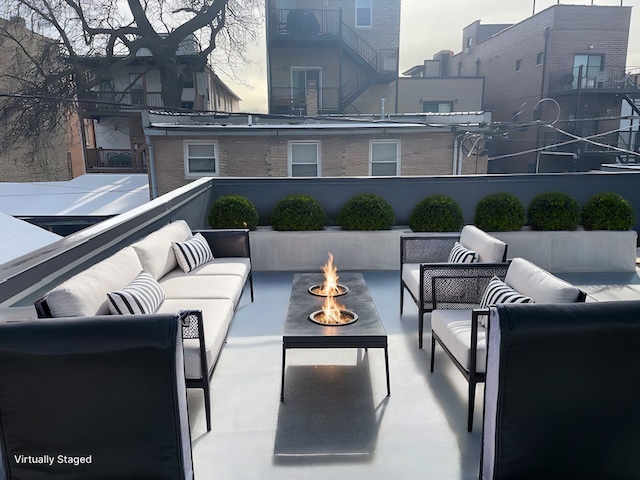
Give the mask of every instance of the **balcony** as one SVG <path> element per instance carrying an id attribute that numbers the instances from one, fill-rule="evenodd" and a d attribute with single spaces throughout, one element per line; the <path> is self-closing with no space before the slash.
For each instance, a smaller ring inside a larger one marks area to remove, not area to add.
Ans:
<path id="1" fill-rule="evenodd" d="M 146 95 L 143 91 L 133 90 L 118 92 L 99 91 L 91 92 L 91 97 L 82 101 L 83 109 L 88 113 L 111 112 L 138 112 L 147 107 L 163 107 L 163 102 L 161 96 L 161 92 L 147 92 Z"/>
<path id="2" fill-rule="evenodd" d="M 305 88 L 271 87 L 271 113 L 276 114 L 287 114 L 299 116 L 305 116 L 308 114 L 307 105 L 307 93 Z M 317 90 L 317 107 L 319 113 L 335 113 L 339 112 L 339 87 L 322 87 Z"/>
<path id="3" fill-rule="evenodd" d="M 298 46 L 325 45 L 338 45 L 341 34 L 342 23 L 340 10 L 283 9 L 267 9 L 267 42 L 274 46 Z"/>
<path id="4" fill-rule="evenodd" d="M 188 398 L 195 473 L 196 478 L 324 479 L 329 478 L 396 478 L 478 479 L 481 436 L 482 385 L 476 399 L 474 432 L 466 433 L 467 383 L 439 348 L 435 373 L 429 373 L 429 350 L 416 349 L 417 311 L 407 296 L 404 315 L 399 314 L 399 271 L 395 270 L 364 271 L 364 276 L 389 338 L 391 397 L 386 396 L 383 354 L 377 350 L 295 350 L 288 354 L 286 403 L 279 402 L 283 326 L 292 280 L 292 271 L 255 271 L 255 302 L 249 302 L 247 294 L 241 301 L 212 380 L 212 432 L 206 433 L 202 394 L 190 390 Z M 548 190 L 568 191 L 581 201 L 599 191 L 615 191 L 629 199 L 640 213 L 636 174 L 602 174 L 387 178 L 261 179 L 201 179 L 131 211 L 74 234 L 53 245 L 0 266 L 0 306 L 29 305 L 52 286 L 172 220 L 185 218 L 193 228 L 206 227 L 207 206 L 218 196 L 230 193 L 244 194 L 255 200 L 264 223 L 273 201 L 286 194 L 303 191 L 319 199 L 332 219 L 337 210 L 350 196 L 363 190 L 382 194 L 391 201 L 399 225 L 405 224 L 414 204 L 429 192 L 453 195 L 462 206 L 465 219 L 471 221 L 476 200 L 491 192 L 509 190 L 526 197 Z M 621 274 L 565 274 L 566 278 L 598 300 L 640 299 L 640 278 L 637 272 Z"/>
<path id="5" fill-rule="evenodd" d="M 86 169 L 87 173 L 147 173 L 147 169 L 146 164 L 142 158 L 132 155 L 131 150 L 113 149 L 92 149 L 86 148 Z"/>
<path id="6" fill-rule="evenodd" d="M 549 74 L 549 94 L 572 94 L 580 91 L 588 93 L 640 94 L 640 67 L 611 66 L 594 68 L 582 66 Z"/>

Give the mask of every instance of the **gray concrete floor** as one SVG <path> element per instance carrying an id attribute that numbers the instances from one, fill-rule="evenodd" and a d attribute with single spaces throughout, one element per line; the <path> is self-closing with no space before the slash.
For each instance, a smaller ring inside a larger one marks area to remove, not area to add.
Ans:
<path id="1" fill-rule="evenodd" d="M 196 390 L 188 391 L 195 475 L 197 479 L 334 479 L 474 479 L 478 478 L 483 404 L 483 384 L 477 387 L 473 433 L 466 432 L 467 383 L 442 350 L 437 349 L 435 373 L 429 373 L 430 328 L 426 317 L 424 350 L 417 349 L 417 310 L 409 296 L 405 296 L 405 310 L 402 317 L 399 312 L 399 272 L 369 272 L 364 275 L 389 338 L 391 396 L 386 396 L 384 357 L 382 350 L 290 350 L 287 354 L 285 403 L 279 401 L 282 353 L 282 334 L 293 274 L 278 272 L 256 272 L 254 276 L 256 301 L 250 304 L 248 290 L 244 294 L 212 380 L 212 432 L 206 432 L 202 394 Z M 628 274 L 570 274 L 558 275 L 577 285 L 598 301 L 640 299 L 640 276 L 637 272 Z"/>

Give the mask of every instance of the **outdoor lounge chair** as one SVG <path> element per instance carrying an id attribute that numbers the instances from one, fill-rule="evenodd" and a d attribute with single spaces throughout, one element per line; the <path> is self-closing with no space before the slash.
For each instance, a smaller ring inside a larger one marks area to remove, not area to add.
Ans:
<path id="1" fill-rule="evenodd" d="M 640 410 L 638 406 L 640 386 L 635 377 L 640 368 L 640 301 L 627 302 L 594 302 L 550 305 L 501 305 L 491 309 L 483 424 L 483 434 L 480 473 L 484 480 L 517 479 L 575 479 L 588 480 L 640 478 L 640 463 L 637 458 L 640 447 Z"/>
<path id="2" fill-rule="evenodd" d="M 46 479 L 82 480 L 151 478 L 155 480 L 193 479 L 193 473 L 181 334 L 183 314 L 154 314 L 146 315 L 49 319 L 7 323 L 0 323 L 0 413 L 3 467 L 6 478 L 35 480 Z"/>

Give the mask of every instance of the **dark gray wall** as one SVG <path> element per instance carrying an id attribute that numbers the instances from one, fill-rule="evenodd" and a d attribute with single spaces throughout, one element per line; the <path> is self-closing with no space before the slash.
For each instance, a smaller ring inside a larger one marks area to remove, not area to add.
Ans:
<path id="1" fill-rule="evenodd" d="M 561 191 L 572 195 L 581 205 L 596 193 L 612 191 L 619 194 L 632 203 L 636 213 L 636 231 L 640 222 L 640 173 L 577 173 L 575 174 L 499 175 L 385 178 L 311 178 L 307 179 L 277 178 L 258 179 L 218 178 L 213 181 L 213 198 L 228 194 L 241 194 L 249 198 L 259 211 L 261 225 L 268 225 L 271 210 L 277 201 L 286 194 L 295 193 L 309 194 L 319 200 L 326 212 L 328 225 L 335 224 L 340 210 L 347 200 L 357 193 L 368 192 L 381 195 L 389 201 L 394 211 L 397 225 L 408 225 L 411 213 L 416 204 L 428 195 L 439 194 L 448 195 L 458 202 L 463 211 L 465 223 L 473 223 L 475 208 L 480 199 L 489 194 L 506 191 L 515 194 L 526 208 L 533 197 L 540 193 L 550 191 Z"/>

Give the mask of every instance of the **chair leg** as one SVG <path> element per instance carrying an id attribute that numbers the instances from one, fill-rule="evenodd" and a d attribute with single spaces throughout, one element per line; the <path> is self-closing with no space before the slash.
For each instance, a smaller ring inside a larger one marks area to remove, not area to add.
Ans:
<path id="1" fill-rule="evenodd" d="M 471 432 L 473 428 L 473 418 L 475 398 L 476 384 L 475 380 L 469 380 L 469 393 L 468 416 L 468 432 Z"/>
<path id="2" fill-rule="evenodd" d="M 435 354 L 436 340 L 432 332 L 431 345 L 430 366 L 430 370 L 432 374 L 434 372 Z"/>
<path id="3" fill-rule="evenodd" d="M 254 300 L 254 289 L 252 272 L 250 272 L 249 276 L 250 284 L 251 302 L 255 301 Z"/>
<path id="4" fill-rule="evenodd" d="M 423 347 L 423 341 L 424 319 L 424 312 L 422 308 L 418 308 L 418 344 L 420 349 L 424 348 Z"/>
<path id="5" fill-rule="evenodd" d="M 205 408 L 206 418 L 207 432 L 211 431 L 211 416 L 210 393 L 209 386 L 208 384 L 203 388 Z"/>
<path id="6" fill-rule="evenodd" d="M 404 300 L 404 287 L 402 281 L 400 283 L 400 312 L 401 316 L 403 312 Z"/>

